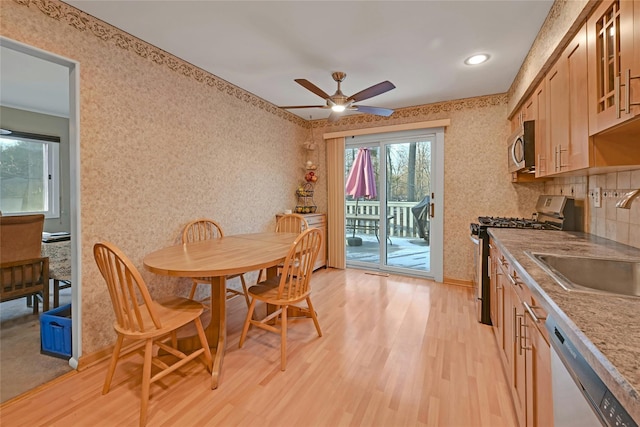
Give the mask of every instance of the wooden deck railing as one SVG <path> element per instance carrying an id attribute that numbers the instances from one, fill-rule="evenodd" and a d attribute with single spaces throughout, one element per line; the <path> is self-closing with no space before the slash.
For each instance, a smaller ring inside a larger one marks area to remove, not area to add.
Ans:
<path id="1" fill-rule="evenodd" d="M 387 202 L 387 216 L 394 217 L 388 221 L 388 235 L 392 237 L 394 236 L 403 237 L 414 237 L 419 238 L 418 227 L 416 219 L 411 210 L 411 208 L 417 204 L 417 202 Z M 380 204 L 378 201 L 364 201 L 360 200 L 357 204 L 358 211 L 356 213 L 356 201 L 346 201 L 346 215 L 372 215 L 379 216 Z M 359 230 L 358 233 L 369 234 L 374 234 L 374 230 Z"/>

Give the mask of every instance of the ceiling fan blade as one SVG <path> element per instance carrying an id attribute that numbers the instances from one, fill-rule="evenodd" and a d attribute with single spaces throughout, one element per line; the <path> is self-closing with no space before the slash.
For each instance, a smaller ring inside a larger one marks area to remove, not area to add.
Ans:
<path id="1" fill-rule="evenodd" d="M 358 106 L 354 106 L 356 110 L 365 113 L 371 114 L 388 117 L 392 114 L 393 114 L 394 110 L 383 108 L 367 106 L 357 105 Z"/>
<path id="2" fill-rule="evenodd" d="M 326 106 L 328 105 L 308 105 L 304 106 L 281 106 L 278 108 L 286 109 L 290 109 L 309 108 L 330 108 Z"/>
<path id="3" fill-rule="evenodd" d="M 380 83 L 363 90 L 349 97 L 347 101 L 351 101 L 358 102 L 379 95 L 395 88 L 395 85 L 388 81 L 385 81 Z"/>
<path id="4" fill-rule="evenodd" d="M 324 99 L 326 99 L 330 97 L 329 95 L 312 83 L 305 79 L 295 79 L 295 83 L 296 82 L 310 91 Z"/>

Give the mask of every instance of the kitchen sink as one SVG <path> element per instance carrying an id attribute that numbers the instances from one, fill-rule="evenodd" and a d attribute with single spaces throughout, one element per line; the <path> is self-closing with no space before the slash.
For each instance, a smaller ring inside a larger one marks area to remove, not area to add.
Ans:
<path id="1" fill-rule="evenodd" d="M 568 291 L 604 293 L 640 297 L 640 261 L 572 256 L 525 252 L 542 268 L 553 277 L 560 286 Z"/>

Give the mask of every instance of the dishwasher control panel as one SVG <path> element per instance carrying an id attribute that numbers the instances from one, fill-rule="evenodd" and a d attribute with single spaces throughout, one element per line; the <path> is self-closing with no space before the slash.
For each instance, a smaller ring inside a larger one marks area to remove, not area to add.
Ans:
<path id="1" fill-rule="evenodd" d="M 610 426 L 623 427 L 638 427 L 638 426 L 608 389 L 607 390 L 599 406 L 606 420 Z"/>

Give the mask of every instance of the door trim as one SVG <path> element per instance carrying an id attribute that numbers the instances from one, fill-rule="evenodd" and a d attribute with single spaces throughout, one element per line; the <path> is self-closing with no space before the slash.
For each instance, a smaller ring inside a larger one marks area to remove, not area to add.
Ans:
<path id="1" fill-rule="evenodd" d="M 431 268 L 429 276 L 438 282 L 443 282 L 443 235 L 444 213 L 443 203 L 444 185 L 444 127 L 450 124 L 449 118 L 435 121 L 410 123 L 410 124 L 379 127 L 323 134 L 327 147 L 327 171 L 336 171 L 328 185 L 327 193 L 328 205 L 327 221 L 329 226 L 328 265 L 335 268 L 346 268 L 346 255 L 344 249 L 345 235 L 344 218 L 345 180 L 344 173 L 344 163 L 345 137 L 360 135 L 387 134 L 404 130 L 423 130 L 419 133 L 430 133 L 435 134 L 435 154 L 433 175 L 434 181 L 433 192 L 439 196 L 434 206 L 434 217 L 443 219 L 434 223 L 430 231 L 433 241 L 441 242 L 439 250 L 432 254 L 431 263 Z M 342 216 L 337 215 L 339 210 L 338 206 L 342 204 Z M 342 251 L 336 250 L 337 246 L 341 246 Z M 380 137 L 384 140 L 384 135 Z M 337 167 L 341 165 L 341 170 Z"/>
<path id="2" fill-rule="evenodd" d="M 61 56 L 0 35 L 0 46 L 31 56 L 66 67 L 69 71 L 69 142 L 70 184 L 70 217 L 72 276 L 72 356 L 69 360 L 69 364 L 73 369 L 77 369 L 79 359 L 82 354 L 82 349 L 81 272 L 80 254 L 81 242 L 81 231 L 80 174 L 80 80 L 79 76 L 80 68 L 79 62 Z"/>

